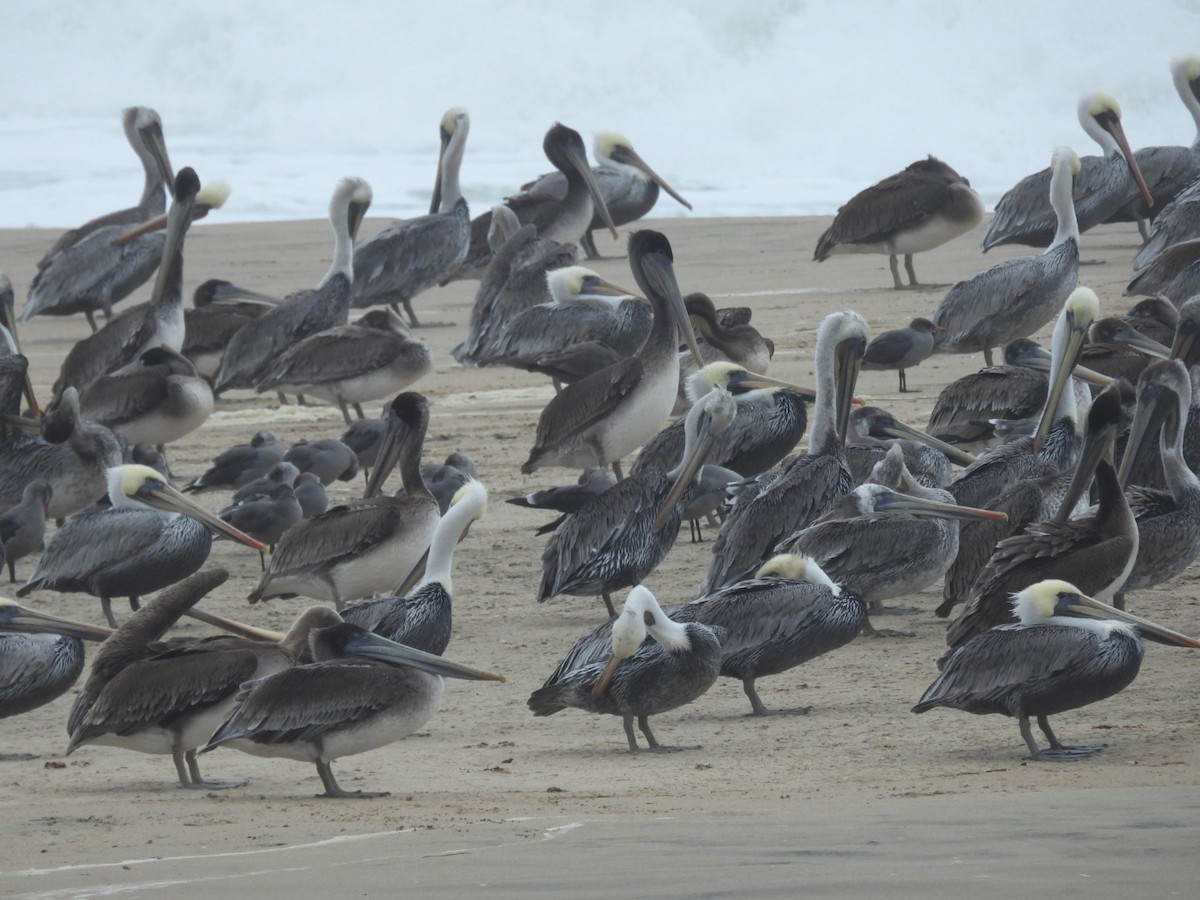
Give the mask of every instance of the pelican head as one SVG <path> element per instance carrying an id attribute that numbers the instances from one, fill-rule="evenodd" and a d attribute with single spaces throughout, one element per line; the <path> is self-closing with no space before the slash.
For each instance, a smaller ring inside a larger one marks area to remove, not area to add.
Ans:
<path id="1" fill-rule="evenodd" d="M 635 177 L 645 177 L 657 184 L 674 199 L 689 210 L 693 207 L 640 157 L 626 137 L 614 131 L 602 131 L 595 136 L 593 148 L 598 163 L 609 168 L 631 170 Z"/>
<path id="2" fill-rule="evenodd" d="M 1107 156 L 1115 149 L 1123 157 L 1147 206 L 1153 206 L 1153 198 L 1147 186 L 1121 124 L 1121 109 L 1115 98 L 1105 92 L 1099 91 L 1084 96 L 1080 101 L 1077 111 L 1080 122 L 1086 132 L 1105 148 Z"/>
<path id="3" fill-rule="evenodd" d="M 548 271 L 546 277 L 548 291 L 556 302 L 563 303 L 571 300 L 602 299 L 633 296 L 633 292 L 609 282 L 590 269 L 580 266 L 570 266 Z"/>
<path id="4" fill-rule="evenodd" d="M 173 191 L 174 175 L 164 140 L 161 118 L 153 108 L 138 106 L 126 108 L 123 112 L 123 124 L 127 139 L 141 159 L 156 168 L 169 191 Z"/>
<path id="5" fill-rule="evenodd" d="M 443 146 L 448 143 L 452 136 L 462 127 L 469 127 L 469 117 L 467 109 L 461 106 L 455 106 L 447 110 L 443 115 L 440 121 L 440 135 Z"/>
<path id="6" fill-rule="evenodd" d="M 705 462 L 717 437 L 727 431 L 737 414 L 737 407 L 730 394 L 719 386 L 693 404 L 685 422 L 685 445 L 681 461 L 668 475 L 674 480 L 653 521 L 653 527 L 656 531 L 662 528 L 671 515 L 688 486 L 694 482 Z"/>
<path id="7" fill-rule="evenodd" d="M 848 432 L 850 411 L 853 400 L 853 393 L 869 337 L 869 328 L 864 318 L 854 310 L 830 313 L 822 322 L 817 331 L 818 358 L 823 357 L 823 347 L 832 347 L 835 418 L 833 424 L 840 441 L 844 441 Z"/>
<path id="8" fill-rule="evenodd" d="M 818 519 L 818 523 L 835 520 L 869 516 L 891 516 L 895 515 L 930 516 L 951 519 L 1007 519 L 1005 513 L 941 502 L 900 492 L 880 484 L 863 484 L 839 499 L 827 513 Z"/>
<path id="9" fill-rule="evenodd" d="M 1051 426 L 1055 409 L 1087 338 L 1088 330 L 1099 312 L 1099 301 L 1094 291 L 1088 287 L 1080 286 L 1074 289 L 1065 302 L 1052 337 L 1052 355 L 1050 380 L 1047 397 L 1046 412 L 1041 418 L 1032 442 L 1036 449 L 1040 446 Z"/>
<path id="10" fill-rule="evenodd" d="M 1170 351 L 1171 356 L 1182 360 L 1189 368 L 1200 361 L 1200 343 L 1197 339 L 1200 334 L 1200 293 L 1187 299 L 1179 306 L 1179 318 L 1176 328 L 1176 332 Z"/>
<path id="11" fill-rule="evenodd" d="M 460 508 L 467 513 L 467 521 L 461 533 L 460 540 L 466 536 L 472 524 L 484 517 L 487 511 L 487 505 L 488 493 L 483 483 L 472 478 L 466 481 L 455 493 L 451 499 L 449 509 Z"/>
<path id="12" fill-rule="evenodd" d="M 645 297 L 653 302 L 655 297 L 659 298 L 659 309 L 665 305 L 675 319 L 676 327 L 688 346 L 697 367 L 704 365 L 686 310 L 673 267 L 673 250 L 667 237 L 661 232 L 645 229 L 633 233 L 628 240 L 628 254 L 630 266 L 635 278 Z"/>
<path id="13" fill-rule="evenodd" d="M 413 668 L 440 676 L 470 680 L 506 681 L 503 676 L 453 662 L 444 658 L 389 640 L 350 623 L 342 622 L 329 627 L 313 629 L 310 633 L 309 642 L 315 658 L 319 660 L 358 657 L 399 667 Z"/>
<path id="14" fill-rule="evenodd" d="M 336 224 L 346 221 L 351 241 L 355 240 L 359 228 L 373 198 L 373 192 L 368 182 L 360 177 L 345 177 L 339 181 L 332 195 L 329 208 L 330 220 Z"/>
<path id="15" fill-rule="evenodd" d="M 720 360 L 707 364 L 688 377 L 684 390 L 692 404 L 715 388 L 720 387 L 735 396 L 743 395 L 755 390 L 762 390 L 773 392 L 786 388 L 796 391 L 809 401 L 815 399 L 817 393 L 811 388 L 753 373 L 737 363 L 726 360 Z"/>
<path id="16" fill-rule="evenodd" d="M 639 585 L 632 589 L 626 599 L 621 611 L 613 622 L 611 630 L 611 653 L 608 661 L 591 690 L 591 695 L 596 698 L 603 694 L 620 663 L 637 651 L 647 637 L 646 614 L 654 615 L 653 610 L 659 607 L 649 589 Z"/>
<path id="17" fill-rule="evenodd" d="M 776 555 L 763 564 L 755 574 L 755 578 L 775 578 L 792 581 L 805 581 L 811 584 L 828 588 L 834 596 L 840 596 L 842 589 L 825 572 L 813 558 L 792 552 Z"/>
<path id="18" fill-rule="evenodd" d="M 211 529 L 261 552 L 267 549 L 266 545 L 248 536 L 188 499 L 166 481 L 160 473 L 146 465 L 128 464 L 110 468 L 107 472 L 108 495 L 114 509 L 149 507 L 169 513 L 183 514 L 195 519 Z"/>
<path id="19" fill-rule="evenodd" d="M 1151 362 L 1141 373 L 1138 384 L 1136 408 L 1118 475 L 1121 485 L 1125 486 L 1135 461 L 1154 437 L 1161 423 L 1163 446 L 1174 449 L 1181 429 L 1186 421 L 1192 396 L 1192 386 L 1187 367 L 1178 359 Z"/>
<path id="20" fill-rule="evenodd" d="M 544 151 L 548 159 L 571 180 L 572 170 L 582 180 L 592 198 L 595 211 L 598 213 L 616 240 L 618 233 L 587 160 L 585 147 L 578 132 L 560 123 L 556 123 L 546 133 L 543 144 Z"/>
<path id="21" fill-rule="evenodd" d="M 167 226 L 173 214 L 180 220 L 185 219 L 189 222 L 205 217 L 211 210 L 221 208 L 231 194 L 231 188 L 226 181 L 214 180 L 201 186 L 198 177 L 192 168 L 184 166 L 175 177 L 172 193 L 176 201 L 168 212 L 126 229 L 113 239 L 114 245 L 121 246 L 126 245 L 141 236 Z M 183 232 L 181 228 L 176 237 L 181 242 Z M 164 259 L 169 257 L 164 252 Z"/>
<path id="22" fill-rule="evenodd" d="M 470 125 L 469 115 L 465 107 L 457 106 L 447 110 L 440 121 L 439 128 L 440 141 L 437 172 L 429 210 L 429 214 L 437 214 L 441 209 L 444 191 L 448 189 L 445 183 L 448 178 L 454 178 L 453 191 L 456 196 L 446 198 L 452 207 L 459 195 L 456 174 L 460 165 Z"/>
<path id="23" fill-rule="evenodd" d="M 1054 625 L 1085 628 L 1095 631 L 1110 631 L 1116 628 L 1127 628 L 1143 638 L 1166 644 L 1200 649 L 1200 641 L 1089 597 L 1068 581 L 1050 579 L 1039 582 L 1012 595 L 1013 612 L 1023 625 Z"/>
<path id="24" fill-rule="evenodd" d="M 429 418 L 428 402 L 423 395 L 413 392 L 405 392 L 398 395 L 385 409 L 387 428 L 378 452 L 376 465 L 365 491 L 365 497 L 372 497 L 377 494 L 391 471 L 401 459 L 415 454 L 418 459 L 424 440 Z"/>
<path id="25" fill-rule="evenodd" d="M 1079 175 L 1081 168 L 1081 163 L 1079 157 L 1071 147 L 1061 146 L 1053 150 L 1050 167 L 1052 172 L 1057 171 L 1061 167 L 1068 171 L 1072 179 Z"/>
<path id="26" fill-rule="evenodd" d="M 1170 69 L 1177 89 L 1181 96 L 1191 95 L 1196 101 L 1200 101 L 1200 56 L 1194 55 L 1186 55 L 1171 60 Z"/>

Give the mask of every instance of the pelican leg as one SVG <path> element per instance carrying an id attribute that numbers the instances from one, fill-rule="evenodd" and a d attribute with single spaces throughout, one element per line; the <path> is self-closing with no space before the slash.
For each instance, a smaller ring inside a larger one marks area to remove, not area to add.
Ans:
<path id="1" fill-rule="evenodd" d="M 180 774 L 180 787 L 188 789 L 202 789 L 221 790 L 245 786 L 247 781 L 229 782 L 219 781 L 215 782 L 205 781 L 201 775 L 196 757 L 195 749 L 189 750 L 182 754 L 182 758 L 186 765 L 187 779 L 184 778 L 184 771 L 180 761 L 180 748 L 175 748 L 172 753 L 177 770 Z"/>
<path id="2" fill-rule="evenodd" d="M 896 254 L 889 254 L 889 266 L 894 282 L 894 288 L 898 290 L 903 289 L 904 285 L 901 280 L 899 273 L 898 258 Z"/>
<path id="3" fill-rule="evenodd" d="M 355 403 L 351 405 L 357 416 L 360 420 L 366 417 L 365 416 L 362 408 L 359 403 Z"/>
<path id="4" fill-rule="evenodd" d="M 346 791 L 339 786 L 332 772 L 330 763 L 318 760 L 315 764 L 319 775 L 325 788 L 325 792 L 317 797 L 348 799 L 372 799 L 391 795 L 390 792 L 380 792 Z"/>
<path id="5" fill-rule="evenodd" d="M 1115 609 L 1121 610 L 1125 610 L 1125 596 L 1124 591 L 1119 591 L 1114 594 L 1113 599 L 1113 605 Z"/>
<path id="6" fill-rule="evenodd" d="M 610 595 L 608 591 L 602 591 L 602 597 L 604 601 L 610 617 L 615 617 L 617 613 L 612 603 Z"/>
<path id="7" fill-rule="evenodd" d="M 905 267 L 909 280 L 909 287 L 921 287 L 916 277 L 913 262 L 913 254 L 905 254 L 904 260 L 905 262 Z"/>
<path id="8" fill-rule="evenodd" d="M 580 243 L 585 252 L 587 259 L 592 260 L 606 259 L 598 250 L 595 243 L 592 231 L 588 230 L 581 238 Z"/>
<path id="9" fill-rule="evenodd" d="M 110 627 L 117 628 L 118 624 L 113 613 L 111 605 L 111 598 L 102 595 L 101 599 L 102 611 Z"/>
<path id="10" fill-rule="evenodd" d="M 699 520 L 689 520 L 691 542 L 694 543 L 703 542 L 701 527 L 701 524 Z"/>
<path id="11" fill-rule="evenodd" d="M 280 406 L 284 406 L 289 405 L 285 395 L 281 392 L 277 392 L 277 396 L 280 404 Z"/>
<path id="12" fill-rule="evenodd" d="M 1138 229 L 1144 243 L 1148 241 L 1150 236 L 1150 229 L 1146 218 L 1138 217 L 1137 222 Z"/>
<path id="13" fill-rule="evenodd" d="M 552 384 L 555 390 L 555 394 L 561 393 L 563 386 L 559 380 L 555 378 L 552 378 Z"/>
<path id="14" fill-rule="evenodd" d="M 412 326 L 415 328 L 420 326 L 409 299 L 404 299 L 403 305 Z"/>
<path id="15" fill-rule="evenodd" d="M 349 427 L 353 424 L 348 408 L 345 402 L 339 399 L 338 404 L 340 410 L 343 416 L 345 424 Z"/>
<path id="16" fill-rule="evenodd" d="M 10 574 L 10 583 L 16 583 L 15 570 L 15 561 L 11 560 L 7 562 L 7 564 Z"/>
<path id="17" fill-rule="evenodd" d="M 1048 718 L 1043 715 L 1037 717 L 1039 728 L 1047 738 L 1053 751 L 1076 757 L 1088 756 L 1100 752 L 1104 749 L 1104 745 L 1064 745 L 1059 741 L 1049 725 Z"/>
<path id="18" fill-rule="evenodd" d="M 671 753 L 686 750 L 697 750 L 702 748 L 698 745 L 688 747 L 678 746 L 668 746 L 659 744 L 649 727 L 648 716 L 637 716 L 638 727 L 647 740 L 649 751 L 657 753 Z"/>
<path id="19" fill-rule="evenodd" d="M 613 471 L 618 481 L 620 481 L 624 478 L 621 467 L 619 461 L 614 461 L 612 464 Z"/>
<path id="20" fill-rule="evenodd" d="M 637 742 L 633 726 L 633 716 L 626 713 L 623 717 L 623 724 L 630 750 L 630 752 L 638 752 L 640 748 Z"/>
<path id="21" fill-rule="evenodd" d="M 1032 730 L 1028 716 L 1022 715 L 1019 719 L 1020 732 L 1030 751 L 1030 759 L 1037 761 L 1076 761 L 1089 753 L 1075 752 L 1058 743 L 1052 732 L 1047 732 L 1048 726 L 1044 716 L 1038 717 L 1040 727 L 1051 742 L 1051 748 L 1044 750 L 1039 748 L 1032 734 Z"/>
<path id="22" fill-rule="evenodd" d="M 984 349 L 985 366 L 989 367 L 993 366 L 993 360 L 992 349 L 989 347 Z"/>
<path id="23" fill-rule="evenodd" d="M 135 612 L 140 609 L 140 601 L 138 595 L 131 595 L 129 598 L 129 602 L 131 610 Z"/>
<path id="24" fill-rule="evenodd" d="M 755 686 L 755 680 L 753 676 L 743 677 L 743 690 L 752 704 L 752 716 L 795 715 L 807 715 L 811 710 L 811 706 L 805 706 L 786 709 L 771 709 L 765 706 L 758 695 Z"/>
<path id="25" fill-rule="evenodd" d="M 90 326 L 93 333 L 97 333 L 98 329 L 94 319 L 94 312 L 91 310 L 86 310 L 85 315 L 87 321 Z"/>

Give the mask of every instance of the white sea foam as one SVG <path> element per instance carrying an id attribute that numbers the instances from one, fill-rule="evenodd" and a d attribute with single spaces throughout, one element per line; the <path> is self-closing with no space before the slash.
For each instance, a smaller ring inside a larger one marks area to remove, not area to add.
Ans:
<path id="1" fill-rule="evenodd" d="M 739 5 L 721 0 L 519 0 L 424 4 L 363 0 L 344 6 L 305 0 L 181 0 L 165 5 L 136 0 L 11 1 L 0 5 L 7 75 L 0 85 L 0 226 L 68 226 L 135 201 L 141 174 L 118 126 L 121 107 L 144 103 L 160 110 L 173 162 L 232 182 L 234 195 L 214 221 L 323 217 L 332 184 L 344 173 L 365 176 L 375 188 L 374 215 L 405 216 L 424 212 L 433 180 L 439 116 L 449 105 L 467 105 L 473 121 L 463 172 L 464 191 L 477 212 L 548 167 L 539 147 L 546 127 L 560 119 L 589 137 L 597 130 L 617 129 L 705 215 L 828 213 L 862 187 L 931 152 L 971 178 L 990 206 L 1017 178 L 1047 164 L 1052 148 L 1062 143 L 1093 153 L 1073 114 L 1080 94 L 1101 87 L 1119 98 L 1133 145 L 1191 143 L 1195 132 L 1171 85 L 1166 64 L 1176 54 L 1200 51 L 1200 5 L 1194 0 L 1090 0 L 856 0 L 778 0 Z M 670 198 L 662 198 L 656 214 L 685 214 Z"/>

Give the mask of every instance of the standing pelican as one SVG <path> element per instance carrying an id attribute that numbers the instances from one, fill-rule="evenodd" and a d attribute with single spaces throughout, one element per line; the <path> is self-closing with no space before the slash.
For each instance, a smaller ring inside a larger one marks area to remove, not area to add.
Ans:
<path id="1" fill-rule="evenodd" d="M 586 634 L 541 687 L 532 693 L 527 704 L 535 716 L 548 716 L 572 706 L 593 713 L 621 715 L 630 752 L 640 751 L 634 731 L 634 719 L 653 753 L 682 749 L 660 745 L 649 728 L 648 718 L 691 702 L 708 690 L 721 672 L 720 632 L 698 623 L 679 624 L 667 617 L 651 592 L 639 584 L 630 591 L 621 613 L 611 628 L 611 654 L 607 663 L 581 655 L 581 644 L 594 645 Z"/>
<path id="2" fill-rule="evenodd" d="M 445 282 L 462 265 L 470 245 L 471 227 L 468 205 L 460 190 L 459 174 L 469 128 L 469 117 L 466 109 L 455 107 L 445 112 L 440 125 L 441 144 L 436 182 L 429 215 L 394 222 L 373 236 L 357 244 L 354 249 L 353 306 L 362 307 L 387 303 L 397 310 L 403 305 L 413 328 L 419 325 L 411 304 L 412 298 L 431 287 Z"/>
<path id="3" fill-rule="evenodd" d="M 295 667 L 245 684 L 235 697 L 237 706 L 211 736 L 201 753 L 225 744 L 256 756 L 287 758 L 315 763 L 327 798 L 369 798 L 387 796 L 387 792 L 346 791 L 339 786 L 330 767 L 333 760 L 385 746 L 419 729 L 436 713 L 441 703 L 444 677 L 472 680 L 505 681 L 502 676 L 461 665 L 382 638 L 347 622 L 313 631 L 308 639 L 316 663 Z"/>
<path id="4" fill-rule="evenodd" d="M 322 398 L 338 405 L 348 426 L 352 423 L 347 406 L 354 406 L 359 418 L 364 417 L 360 404 L 394 395 L 429 373 L 433 364 L 433 356 L 427 342 L 414 338 L 394 309 L 371 311 L 353 324 L 337 326 L 317 333 L 287 348 L 273 361 L 254 387 L 259 393 L 270 390 Z"/>
<path id="5" fill-rule="evenodd" d="M 1115 99 L 1102 91 L 1082 97 L 1076 111 L 1083 130 L 1104 150 L 1104 156 L 1088 156 L 1076 163 L 1074 184 L 1065 191 L 1070 200 L 1080 233 L 1104 222 L 1120 208 L 1139 194 L 1148 207 L 1155 203 L 1120 123 L 1121 110 Z M 983 240 L 983 251 L 1002 244 L 1013 243 L 1036 247 L 1052 247 L 1061 240 L 1063 215 L 1054 198 L 1054 164 L 1050 168 L 1024 178 L 1000 199 Z M 1051 202 L 1047 206 L 1047 185 Z"/>
<path id="6" fill-rule="evenodd" d="M 1060 147 L 1053 154 L 1049 190 L 1050 202 L 1057 219 L 1057 229 L 1046 251 L 1038 256 L 1019 257 L 998 263 L 969 279 L 955 284 L 941 301 L 933 317 L 934 324 L 945 329 L 945 336 L 936 348 L 941 352 L 965 353 L 983 351 L 987 366 L 992 365 L 992 348 L 1034 333 L 1050 320 L 1076 285 L 1079 265 L 1078 228 L 1071 192 L 1072 179 L 1079 173 L 1080 160 L 1070 148 Z"/>
<path id="7" fill-rule="evenodd" d="M 764 374 L 767 370 L 774 352 L 774 342 L 764 336 L 747 321 L 734 321 L 728 310 L 717 310 L 711 298 L 705 294 L 697 292 L 685 296 L 685 306 L 690 321 L 696 333 L 702 357 L 707 363 L 723 359 L 736 363 L 755 373 Z"/>
<path id="8" fill-rule="evenodd" d="M 430 545 L 424 577 L 407 596 L 380 595 L 348 605 L 342 612 L 344 620 L 397 642 L 439 656 L 444 653 L 451 637 L 453 588 L 451 578 L 453 556 L 456 545 L 486 510 L 487 490 L 481 482 L 470 480 L 459 489 L 435 529 Z"/>
<path id="9" fill-rule="evenodd" d="M 0 719 L 26 712 L 51 702 L 72 687 L 83 669 L 84 661 L 83 640 L 103 641 L 111 634 L 109 630 L 63 619 L 23 607 L 6 598 L 0 598 Z"/>
<path id="10" fill-rule="evenodd" d="M 629 260 L 634 276 L 654 310 L 653 324 L 639 352 L 569 386 L 548 403 L 540 417 L 534 446 L 521 470 L 525 475 L 548 465 L 580 469 L 611 464 L 620 479 L 620 460 L 659 431 L 673 407 L 678 381 L 677 335 L 681 331 L 697 360 L 699 352 L 685 312 L 672 265 L 673 256 L 670 244 L 662 233 L 646 230 L 633 233 L 629 241 Z"/>
<path id="11" fill-rule="evenodd" d="M 81 591 L 100 597 L 103 611 L 110 624 L 117 627 L 110 603 L 113 596 L 129 596 L 131 607 L 138 610 L 140 595 L 171 585 L 197 570 L 210 555 L 212 529 L 259 551 L 265 547 L 185 498 L 152 469 L 138 465 L 121 465 L 108 470 L 108 495 L 113 508 L 88 510 L 71 518 L 55 533 L 27 583 L 16 594 L 22 597 L 39 588 L 71 593 Z"/>
<path id="12" fill-rule="evenodd" d="M 419 394 L 409 392 L 398 395 L 388 408 L 388 432 L 364 499 L 337 506 L 292 527 L 281 539 L 258 586 L 248 595 L 251 602 L 297 594 L 335 603 L 339 608 L 349 601 L 394 588 L 412 572 L 426 552 L 439 519 L 438 505 L 420 477 L 420 456 L 429 419 L 428 402 Z M 405 491 L 404 497 L 377 496 L 378 490 L 398 460 Z"/>
<path id="13" fill-rule="evenodd" d="M 363 179 L 350 177 L 339 180 L 330 202 L 329 215 L 335 238 L 333 259 L 329 270 L 315 289 L 303 290 L 290 295 L 279 305 L 260 316 L 252 328 L 239 330 L 229 343 L 214 381 L 214 393 L 237 387 L 251 388 L 261 378 L 277 356 L 297 341 L 331 327 L 346 324 L 352 295 L 354 238 L 371 201 L 371 188 Z"/>
<path id="14" fill-rule="evenodd" d="M 832 224 L 818 240 L 813 259 L 820 262 L 837 253 L 887 253 L 895 290 L 904 288 L 898 269 L 898 256 L 903 255 L 910 288 L 919 287 L 913 264 L 913 254 L 933 249 L 972 229 L 982 220 L 983 203 L 968 181 L 947 164 L 930 155 L 858 193 L 839 209 Z"/>
<path id="15" fill-rule="evenodd" d="M 162 235 L 150 235 L 124 246 L 115 245 L 112 240 L 127 227 L 144 222 L 161 213 L 165 207 L 165 186 L 173 185 L 174 177 L 163 137 L 161 120 L 157 112 L 147 107 L 131 107 L 123 110 L 123 125 L 126 136 L 143 166 L 144 184 L 141 199 L 136 206 L 104 215 L 62 235 L 41 261 L 20 318 L 23 323 L 35 315 L 68 315 L 82 311 L 95 332 L 94 312 L 99 310 L 111 318 L 112 307 L 146 281 L 158 266 L 161 257 Z"/>
<path id="16" fill-rule="evenodd" d="M 998 713 L 1018 718 L 1021 734 L 1034 761 L 1075 760 L 1103 749 L 1099 746 L 1083 747 L 1062 745 L 1049 726 L 1048 717 L 1116 694 L 1130 684 L 1137 675 L 1143 655 L 1142 637 L 1170 645 L 1200 648 L 1200 642 L 1084 595 L 1073 585 L 1060 579 L 1037 582 L 1011 597 L 1018 624 L 997 626 L 973 638 L 949 654 L 939 675 L 912 709 L 917 714 L 942 705 L 978 714 Z M 1051 747 L 1041 750 L 1034 739 L 1029 719 L 1034 716 Z"/>
<path id="17" fill-rule="evenodd" d="M 505 199 L 505 205 L 514 211 L 522 225 L 535 224 L 539 237 L 552 241 L 577 243 L 589 229 L 594 215 L 599 214 L 616 240 L 618 234 L 592 171 L 588 166 L 584 144 L 578 132 L 557 122 L 546 133 L 542 146 L 548 159 L 566 178 L 567 190 L 560 198 L 534 194 L 521 194 Z M 477 278 L 487 265 L 492 253 L 487 238 L 493 216 L 490 211 L 472 220 L 470 248 L 465 260 L 454 278 Z"/>
<path id="18" fill-rule="evenodd" d="M 193 308 L 184 310 L 185 336 L 180 352 L 195 364 L 200 375 L 211 382 L 220 367 L 221 359 L 233 335 L 245 325 L 281 302 L 278 298 L 245 289 L 223 280 L 210 279 L 197 287 L 193 294 Z"/>
<path id="19" fill-rule="evenodd" d="M 720 587 L 749 577 L 772 554 L 772 550 L 781 539 L 806 526 L 827 510 L 832 502 L 852 487 L 851 475 L 843 450 L 856 378 L 869 336 L 866 320 L 852 310 L 829 314 L 819 326 L 815 348 L 817 384 L 812 428 L 807 452 L 789 458 L 744 486 L 714 543 L 707 576 L 700 593 L 708 593 Z"/>
<path id="20" fill-rule="evenodd" d="M 639 220 L 651 211 L 658 199 L 660 188 L 689 210 L 693 207 L 643 160 L 626 137 L 614 131 L 602 131 L 595 136 L 592 150 L 598 164 L 591 170 L 614 225 L 620 226 Z M 567 194 L 568 182 L 563 172 L 556 170 L 522 186 L 522 192 L 529 195 L 550 197 L 561 200 Z M 598 209 L 579 242 L 590 260 L 602 258 L 594 243 L 592 232 L 607 225 Z"/>
<path id="21" fill-rule="evenodd" d="M 912 320 L 907 328 L 886 331 L 873 338 L 866 348 L 862 366 L 863 370 L 899 370 L 899 392 L 908 392 L 905 370 L 921 363 L 932 355 L 939 336 L 945 332 L 944 328 L 936 325 L 927 319 L 918 317 Z"/>

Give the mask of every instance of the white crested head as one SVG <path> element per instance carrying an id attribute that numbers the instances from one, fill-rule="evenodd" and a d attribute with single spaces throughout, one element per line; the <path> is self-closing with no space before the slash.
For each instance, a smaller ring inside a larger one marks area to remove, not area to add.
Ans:
<path id="1" fill-rule="evenodd" d="M 598 277 L 594 271 L 581 266 L 569 266 L 552 270 L 546 273 L 547 288 L 550 294 L 558 303 L 575 298 L 583 292 L 584 285 L 588 277 Z"/>
<path id="2" fill-rule="evenodd" d="M 455 134 L 459 128 L 469 128 L 469 117 L 467 109 L 461 106 L 455 106 L 447 110 L 444 114 L 440 122 L 440 127 L 443 132 L 447 134 Z"/>
<path id="3" fill-rule="evenodd" d="M 814 585 L 826 587 L 836 596 L 841 595 L 841 587 L 835 583 L 813 558 L 793 552 L 774 556 L 760 567 L 755 575 L 756 579 L 773 576 L 794 581 L 804 581 Z"/>
<path id="4" fill-rule="evenodd" d="M 1188 54 L 1176 58 L 1171 61 L 1170 70 L 1176 83 L 1188 84 L 1200 78 L 1200 55 Z"/>
<path id="5" fill-rule="evenodd" d="M 1107 114 L 1113 114 L 1119 119 L 1121 115 L 1120 105 L 1112 95 L 1103 91 L 1096 91 L 1083 96 L 1079 102 L 1078 111 L 1081 118 L 1085 116 L 1093 118 Z"/>
<path id="6" fill-rule="evenodd" d="M 134 499 L 139 490 L 148 482 L 167 484 L 161 474 L 154 469 L 147 466 L 135 464 L 127 464 L 109 468 L 106 473 L 109 500 L 114 508 L 144 508 L 142 504 Z"/>
<path id="7" fill-rule="evenodd" d="M 1064 309 L 1073 319 L 1077 326 L 1086 329 L 1099 315 L 1099 300 L 1094 290 L 1085 286 L 1077 286 L 1068 297 L 1064 305 Z"/>
<path id="8" fill-rule="evenodd" d="M 728 390 L 731 377 L 735 372 L 746 371 L 742 366 L 727 360 L 719 360 L 706 365 L 689 376 L 685 385 L 685 389 L 689 402 L 694 404 L 698 399 L 708 394 L 714 388 L 719 386 Z"/>
<path id="9" fill-rule="evenodd" d="M 614 153 L 619 148 L 632 149 L 632 144 L 626 137 L 616 131 L 600 131 L 595 136 L 593 146 L 594 155 L 600 164 L 611 161 Z"/>
<path id="10" fill-rule="evenodd" d="M 471 478 L 463 484 L 452 497 L 450 507 L 453 508 L 460 505 L 471 512 L 469 522 L 479 521 L 486 513 L 488 495 L 486 488 L 482 482 Z"/>
<path id="11" fill-rule="evenodd" d="M 194 201 L 196 206 L 203 206 L 213 209 L 219 209 L 224 205 L 231 193 L 231 188 L 229 184 L 222 180 L 217 179 L 204 184 L 196 196 Z"/>
<path id="12" fill-rule="evenodd" d="M 827 342 L 838 343 L 853 338 L 861 338 L 865 343 L 870 337 L 869 327 L 865 319 L 852 309 L 828 314 L 818 327 L 817 336 L 818 345 Z"/>
<path id="13" fill-rule="evenodd" d="M 1081 164 L 1078 156 L 1073 149 L 1067 146 L 1059 146 L 1053 152 L 1051 162 L 1051 170 L 1055 171 L 1061 166 L 1068 167 L 1072 177 L 1077 176 L 1081 168 Z"/>

